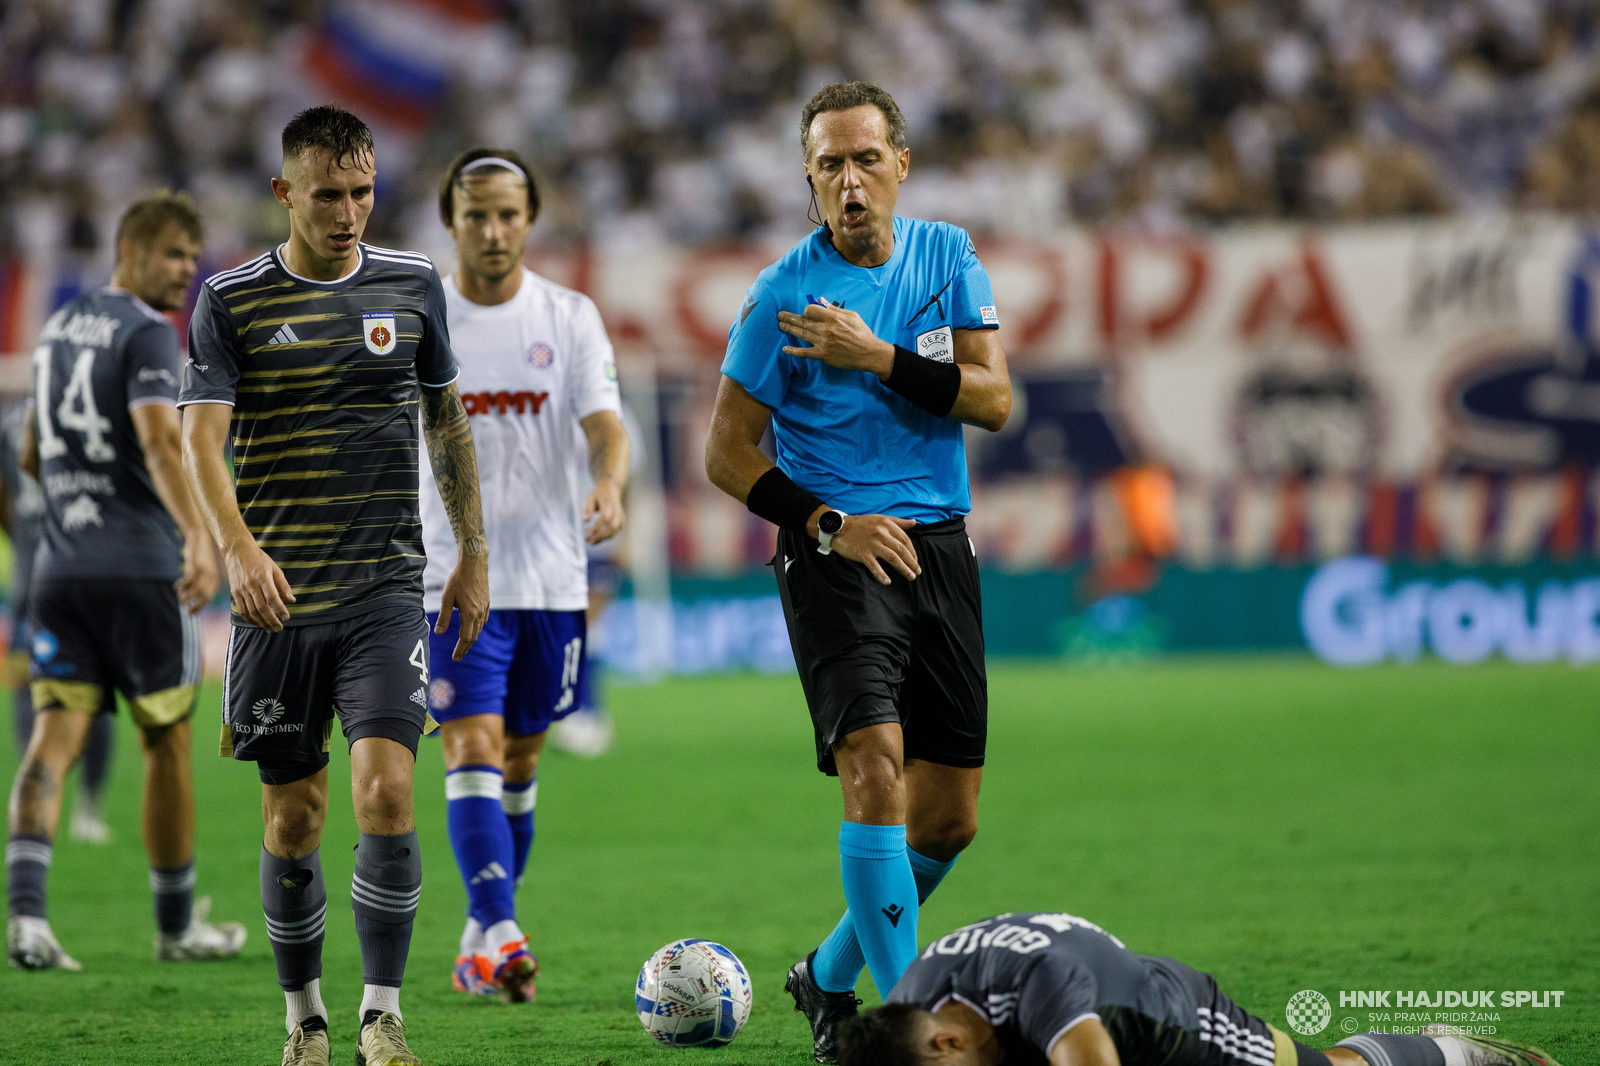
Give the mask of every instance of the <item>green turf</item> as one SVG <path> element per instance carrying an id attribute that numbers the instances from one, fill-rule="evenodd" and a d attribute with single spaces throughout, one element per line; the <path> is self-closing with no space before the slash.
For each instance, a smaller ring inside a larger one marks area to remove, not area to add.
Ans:
<path id="1" fill-rule="evenodd" d="M 1344 672 L 1289 659 L 1180 661 L 1120 671 L 1023 664 L 993 667 L 989 761 L 979 838 L 922 913 L 923 938 L 1002 910 L 1064 909 L 1099 922 L 1137 950 L 1172 955 L 1212 973 L 1241 1004 L 1281 1026 L 1288 996 L 1309 987 L 1335 1000 L 1334 1027 L 1308 1043 L 1326 1047 L 1351 1010 L 1337 1008 L 1340 989 L 1564 990 L 1560 1009 L 1500 1008 L 1500 1032 L 1540 1041 L 1568 1066 L 1600 1061 L 1600 814 L 1595 674 L 1561 667 L 1423 665 Z M 545 969 L 536 1006 L 469 1002 L 448 988 L 464 896 L 445 840 L 440 753 L 427 746 L 417 774 L 425 883 L 404 1001 L 414 1047 L 429 1064 L 807 1063 L 808 1033 L 781 990 L 785 969 L 824 935 L 841 909 L 835 843 L 840 808 L 835 784 L 810 768 L 810 732 L 795 678 L 734 676 L 613 690 L 617 748 L 593 763 L 551 754 L 541 774 L 538 842 L 519 904 Z M 139 753 L 125 721 L 110 802 L 115 844 L 97 849 L 61 839 L 51 882 L 52 922 L 83 973 L 26 974 L 0 968 L 0 1063 L 277 1063 L 283 1006 L 258 906 L 259 791 L 252 771 L 213 756 L 218 691 L 208 690 L 194 744 L 200 806 L 199 891 L 215 896 L 217 917 L 244 919 L 252 937 L 240 961 L 164 966 L 151 961 L 152 918 L 138 833 Z M 738 951 L 754 975 L 755 1011 L 743 1035 L 728 1049 L 675 1051 L 652 1046 L 630 1010 L 636 969 L 658 945 L 683 935 L 716 938 Z M 335 1062 L 350 1061 L 360 987 L 358 951 L 346 901 L 354 839 L 346 766 L 337 755 L 324 859 L 331 899 L 323 993 L 334 1016 Z"/>

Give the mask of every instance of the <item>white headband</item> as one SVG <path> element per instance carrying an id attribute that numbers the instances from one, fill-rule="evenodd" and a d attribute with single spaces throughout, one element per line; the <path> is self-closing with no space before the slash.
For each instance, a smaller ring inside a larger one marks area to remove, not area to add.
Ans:
<path id="1" fill-rule="evenodd" d="M 457 174 L 457 179 L 463 177 L 470 171 L 487 166 L 496 166 L 506 168 L 521 176 L 526 184 L 531 184 L 527 174 L 522 167 L 506 159 L 498 157 L 484 157 L 472 161 L 464 165 Z"/>

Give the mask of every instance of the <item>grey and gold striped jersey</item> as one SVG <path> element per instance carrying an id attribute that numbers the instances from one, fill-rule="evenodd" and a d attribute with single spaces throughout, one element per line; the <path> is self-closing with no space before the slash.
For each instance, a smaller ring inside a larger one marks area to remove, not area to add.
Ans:
<path id="1" fill-rule="evenodd" d="M 247 526 L 262 548 L 284 571 L 296 598 L 288 625 L 314 624 L 346 618 L 398 603 L 421 603 L 424 558 L 418 501 L 419 387 L 444 388 L 456 378 L 440 277 L 426 256 L 361 244 L 357 269 L 337 282 L 318 282 L 290 273 L 279 249 L 206 280 L 190 325 L 189 354 L 179 404 L 220 403 L 233 406 L 231 432 L 237 501 Z"/>

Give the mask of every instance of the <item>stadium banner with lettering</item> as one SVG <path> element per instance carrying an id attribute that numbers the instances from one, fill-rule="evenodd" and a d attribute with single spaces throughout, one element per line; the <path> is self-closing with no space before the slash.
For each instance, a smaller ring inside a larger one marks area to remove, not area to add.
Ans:
<path id="1" fill-rule="evenodd" d="M 1498 656 L 1514 662 L 1566 662 L 1579 666 L 1600 660 L 1600 566 L 1588 562 L 1464 567 L 1448 563 L 1421 565 L 1353 555 L 1319 564 L 1241 569 L 1169 567 L 1144 590 L 1096 596 L 1089 567 L 1033 572 L 983 571 L 982 580 L 986 649 L 989 655 L 1059 658 L 1087 664 L 1129 663 L 1165 653 L 1306 652 L 1339 667 L 1413 662 L 1425 656 L 1463 665 Z M 677 674 L 741 669 L 785 673 L 795 668 L 771 570 L 734 577 L 681 579 L 674 585 L 669 669 Z M 637 606 L 627 595 L 609 606 L 594 634 L 600 655 L 621 674 L 639 673 Z"/>
<path id="2" fill-rule="evenodd" d="M 968 523 L 985 576 L 985 611 L 993 653 L 1116 657 L 1162 650 L 1308 648 L 1336 663 L 1493 654 L 1588 660 L 1591 587 L 1600 553 L 1600 230 L 1553 215 L 1492 215 L 1410 223 L 1320 227 L 1265 225 L 1168 235 L 1070 229 L 1026 238 L 976 239 L 992 277 L 1015 388 L 1013 414 L 1002 433 L 968 432 L 974 506 Z M 627 245 L 532 252 L 530 266 L 595 298 L 615 344 L 623 381 L 651 381 L 673 593 L 643 609 L 670 612 L 673 669 L 788 668 L 770 581 L 773 529 L 704 481 L 702 452 L 726 336 L 751 281 L 789 242 L 694 248 L 634 234 Z M 87 281 L 55 277 L 46 264 L 9 259 L 0 269 L 0 339 L 18 355 L 0 362 L 0 390 L 27 391 L 27 347 L 54 300 Z M 1171 550 L 1149 553 L 1116 477 L 1129 467 L 1161 468 L 1170 479 Z M 622 602 L 607 627 L 614 660 L 626 663 L 632 603 Z M 1335 579 L 1370 583 L 1343 593 Z"/>

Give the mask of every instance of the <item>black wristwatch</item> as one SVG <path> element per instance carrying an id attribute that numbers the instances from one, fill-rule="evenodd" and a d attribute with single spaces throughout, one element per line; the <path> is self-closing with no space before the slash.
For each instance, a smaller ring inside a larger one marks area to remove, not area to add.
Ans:
<path id="1" fill-rule="evenodd" d="M 837 510 L 831 509 L 824 512 L 818 519 L 819 539 L 818 553 L 825 555 L 831 554 L 831 543 L 833 539 L 842 529 L 844 521 L 848 516 Z"/>

